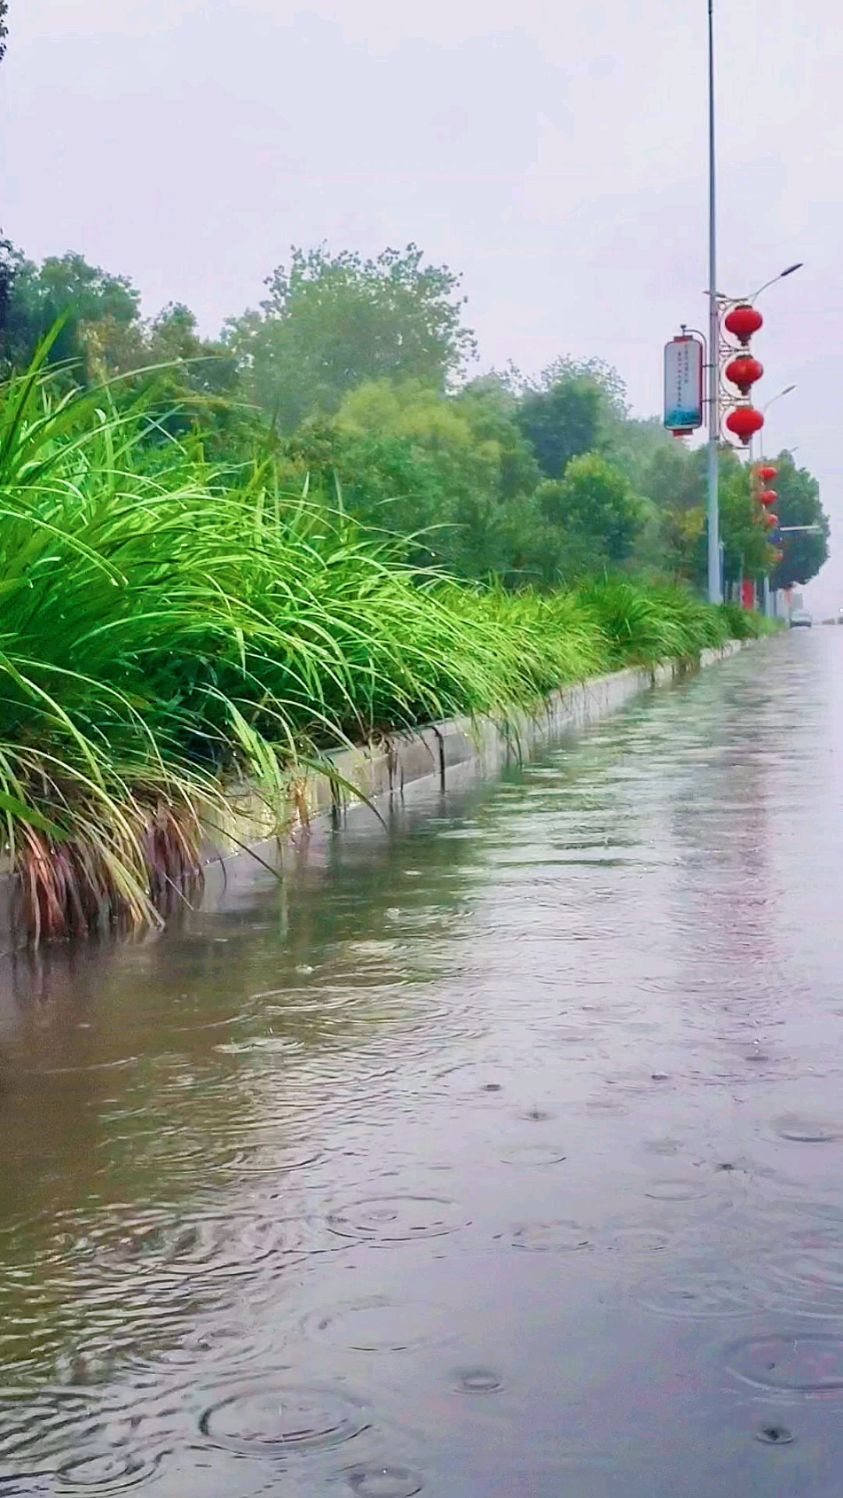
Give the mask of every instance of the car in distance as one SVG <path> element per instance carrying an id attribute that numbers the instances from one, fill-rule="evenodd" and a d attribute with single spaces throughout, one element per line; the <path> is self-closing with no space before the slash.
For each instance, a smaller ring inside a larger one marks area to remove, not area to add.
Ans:
<path id="1" fill-rule="evenodd" d="M 802 609 L 798 609 L 793 611 L 790 617 L 790 628 L 806 627 L 810 628 L 813 622 L 811 614 L 806 610 Z"/>

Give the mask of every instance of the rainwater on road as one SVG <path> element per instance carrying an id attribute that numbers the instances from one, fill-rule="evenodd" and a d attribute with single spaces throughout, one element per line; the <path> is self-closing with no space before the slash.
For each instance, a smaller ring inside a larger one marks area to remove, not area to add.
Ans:
<path id="1" fill-rule="evenodd" d="M 381 828 L 364 809 L 302 857 L 281 888 L 263 871 L 159 937 L 113 949 L 61 950 L 4 964 L 0 976 L 0 1495 L 149 1493 L 157 1498 L 667 1498 L 730 1494 L 838 1498 L 843 1488 L 843 757 L 843 630 L 813 629 L 765 644 L 632 708 L 497 780 L 416 795 Z"/>

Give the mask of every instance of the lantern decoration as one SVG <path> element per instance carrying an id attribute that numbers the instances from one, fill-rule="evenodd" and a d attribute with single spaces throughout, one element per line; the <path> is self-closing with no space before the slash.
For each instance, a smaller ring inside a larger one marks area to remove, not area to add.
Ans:
<path id="1" fill-rule="evenodd" d="M 768 529 L 776 529 L 779 523 L 779 517 L 771 511 L 768 511 L 764 517 L 764 523 Z"/>
<path id="2" fill-rule="evenodd" d="M 736 385 L 744 396 L 748 395 L 753 384 L 762 378 L 764 372 L 762 364 L 747 352 L 739 355 L 730 361 L 725 370 L 725 376 L 732 384 Z"/>
<path id="3" fill-rule="evenodd" d="M 769 482 L 775 479 L 778 474 L 778 469 L 772 465 L 767 464 L 758 467 L 756 471 L 758 478 L 765 482 Z"/>
<path id="4" fill-rule="evenodd" d="M 764 426 L 764 415 L 750 405 L 738 405 L 728 416 L 726 420 L 726 426 L 744 445 L 748 444 L 753 435 Z"/>
<path id="5" fill-rule="evenodd" d="M 782 563 L 784 556 L 784 551 L 780 548 L 774 551 L 774 558 L 777 563 Z"/>
<path id="6" fill-rule="evenodd" d="M 763 317 L 757 310 L 747 303 L 742 303 L 735 306 L 725 317 L 725 327 L 744 346 L 748 345 L 751 338 L 763 325 Z"/>
<path id="7" fill-rule="evenodd" d="M 772 489 L 767 489 L 760 492 L 758 496 L 759 501 L 763 506 L 768 507 L 772 506 L 778 498 L 778 492 Z"/>

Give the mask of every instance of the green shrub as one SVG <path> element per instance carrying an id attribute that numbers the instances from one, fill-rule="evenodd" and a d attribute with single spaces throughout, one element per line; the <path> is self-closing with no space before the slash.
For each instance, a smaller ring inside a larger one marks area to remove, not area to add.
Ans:
<path id="1" fill-rule="evenodd" d="M 0 411 L 0 802 L 7 851 L 19 873 L 26 920 L 35 935 L 87 931 L 112 921 L 136 924 L 155 919 L 155 904 L 199 871 L 200 813 L 223 805 L 227 778 L 249 776 L 280 806 L 296 763 L 344 741 L 455 714 L 503 714 L 559 686 L 624 663 L 689 655 L 727 638 L 729 617 L 673 589 L 645 590 L 626 581 L 602 583 L 578 593 L 513 592 L 464 585 L 406 564 L 399 544 L 369 532 L 317 498 L 283 493 L 271 462 L 219 473 L 207 466 L 196 442 L 149 441 L 150 419 L 141 405 L 120 410 L 107 390 L 59 395 L 37 368 L 7 387 Z"/>

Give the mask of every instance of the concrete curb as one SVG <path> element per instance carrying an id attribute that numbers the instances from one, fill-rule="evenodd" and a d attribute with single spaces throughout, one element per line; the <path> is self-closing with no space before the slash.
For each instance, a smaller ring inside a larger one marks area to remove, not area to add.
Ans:
<path id="1" fill-rule="evenodd" d="M 444 788 L 461 774 L 492 775 L 508 764 L 526 758 L 542 744 L 607 717 L 644 692 L 669 683 L 737 653 L 746 642 L 732 642 L 721 649 L 703 651 L 699 662 L 671 661 L 654 668 L 627 668 L 552 693 L 535 713 L 516 710 L 505 720 L 458 718 L 390 736 L 369 745 L 338 751 L 328 756 L 331 772 L 313 768 L 291 782 L 287 807 L 269 807 L 254 786 L 229 787 L 231 814 L 223 826 L 207 827 L 205 890 L 199 904 L 214 904 L 222 892 L 251 880 L 256 865 L 250 851 L 276 865 L 283 861 L 285 847 L 294 848 L 304 838 L 308 843 L 350 815 L 372 814 L 368 807 L 436 782 Z M 19 944 L 13 925 L 14 876 L 0 872 L 0 950 L 7 951 Z"/>
<path id="2" fill-rule="evenodd" d="M 667 684 L 737 653 L 745 642 L 732 642 L 721 649 L 704 651 L 699 662 L 673 661 L 654 668 L 627 668 L 552 693 L 534 714 L 518 710 L 505 720 L 460 718 L 443 721 L 411 732 L 393 734 L 376 743 L 332 753 L 329 758 L 334 775 L 313 769 L 293 783 L 288 819 L 281 840 L 294 839 L 298 830 L 344 816 L 395 796 L 403 796 L 410 786 L 436 780 L 444 789 L 457 770 L 470 765 L 477 774 L 493 774 L 503 766 L 529 756 L 540 745 L 606 717 L 643 692 Z M 232 819 L 227 828 L 217 828 L 207 847 L 208 861 L 230 858 L 253 846 L 264 855 L 278 841 L 278 816 L 246 785 L 232 792 Z"/>

